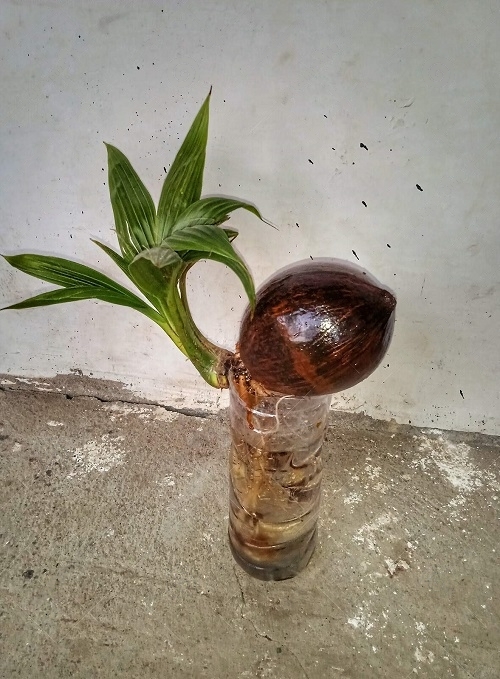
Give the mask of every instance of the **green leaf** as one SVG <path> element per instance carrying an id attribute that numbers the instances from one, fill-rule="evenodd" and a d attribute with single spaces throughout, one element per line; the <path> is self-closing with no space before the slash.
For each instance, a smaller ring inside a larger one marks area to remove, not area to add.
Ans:
<path id="1" fill-rule="evenodd" d="M 221 354 L 229 354 L 207 340 L 197 328 L 191 316 L 185 295 L 185 276 L 190 266 L 173 251 L 167 247 L 161 246 L 139 254 L 129 265 L 130 272 L 135 282 L 140 288 L 148 291 L 148 297 L 159 310 L 165 320 L 164 328 L 184 354 L 188 356 L 203 377 L 213 386 L 225 386 L 226 380 L 218 374 Z M 180 295 L 184 290 L 184 296 Z"/>
<path id="2" fill-rule="evenodd" d="M 129 262 L 139 251 L 152 247 L 155 243 L 156 213 L 154 204 L 151 196 L 126 156 L 114 146 L 106 144 L 108 156 L 108 177 L 110 196 L 120 248 L 125 259 Z"/>
<path id="3" fill-rule="evenodd" d="M 136 309 L 161 325 L 163 320 L 157 312 L 133 293 L 106 276 L 91 268 L 69 260 L 47 256 L 24 254 L 15 256 L 3 256 L 11 265 L 24 272 L 45 281 L 63 286 L 63 288 L 44 293 L 5 308 L 12 309 L 19 309 L 89 299 L 96 299 Z"/>
<path id="4" fill-rule="evenodd" d="M 13 256 L 4 256 L 5 260 L 14 267 L 28 274 L 45 281 L 65 287 L 75 287 L 88 285 L 120 292 L 129 292 L 122 286 L 98 271 L 89 267 L 73 261 L 57 257 L 33 254 L 22 254 Z"/>
<path id="5" fill-rule="evenodd" d="M 230 213 L 237 209 L 242 208 L 248 210 L 262 220 L 262 216 L 255 206 L 247 202 L 236 199 L 217 197 L 207 197 L 196 201 L 187 207 L 185 211 L 181 214 L 172 228 L 172 232 L 188 227 L 203 224 L 208 224 L 219 225 L 228 219 Z"/>
<path id="6" fill-rule="evenodd" d="M 185 264 L 177 254 L 167 247 L 159 247 L 152 251 L 145 251 L 139 254 L 129 265 L 130 276 L 137 286 L 146 293 L 150 300 L 160 312 L 174 327 L 175 321 L 171 316 L 178 311 L 172 301 L 172 296 L 176 289 L 178 279 Z M 164 250 L 163 255 L 159 250 Z M 164 265 L 160 266 L 163 260 Z"/>
<path id="7" fill-rule="evenodd" d="M 238 259 L 239 257 L 232 246 L 228 236 L 222 228 L 211 224 L 202 224 L 177 230 L 163 240 L 162 245 L 178 252 L 184 252 L 190 250 L 196 250 L 202 252 L 214 252 L 226 256 Z"/>
<path id="8" fill-rule="evenodd" d="M 210 91 L 193 122 L 170 168 L 163 185 L 158 206 L 156 232 L 158 244 L 169 234 L 178 218 L 190 204 L 198 200 L 201 196 L 208 132 Z"/>
<path id="9" fill-rule="evenodd" d="M 255 289 L 252 277 L 246 265 L 234 249 L 225 231 L 219 227 L 212 225 L 198 225 L 175 231 L 163 241 L 164 245 L 182 254 L 184 261 L 195 261 L 201 259 L 209 259 L 223 263 L 232 269 L 240 279 L 248 296 L 252 308 L 255 303 Z"/>
<path id="10" fill-rule="evenodd" d="M 99 246 L 119 267 L 126 276 L 130 279 L 133 284 L 137 286 L 149 301 L 154 304 L 154 301 L 150 298 L 148 294 L 148 290 L 141 288 L 134 279 L 129 270 L 129 265 L 124 258 L 123 258 L 117 253 L 106 245 L 96 240 L 92 241 Z M 136 256 L 140 256 L 144 253 L 150 252 L 148 250 L 144 250 Z"/>
<path id="11" fill-rule="evenodd" d="M 242 260 L 237 260 L 212 252 L 205 252 L 189 251 L 184 257 L 184 262 L 198 261 L 205 259 L 218 262 L 225 265 L 229 268 L 237 275 L 241 282 L 247 295 L 251 308 L 255 309 L 256 297 L 255 288 L 253 279 L 247 267 Z"/>
<path id="12" fill-rule="evenodd" d="M 132 308 L 141 311 L 154 320 L 153 316 L 157 315 L 154 310 L 131 293 L 126 295 L 113 290 L 104 289 L 100 289 L 93 286 L 77 286 L 79 287 L 62 288 L 43 293 L 18 303 L 4 308 L 7 309 L 22 309 L 90 299 L 95 299 Z"/>
<path id="13" fill-rule="evenodd" d="M 183 260 L 175 251 L 168 247 L 164 246 L 158 246 L 142 252 L 138 254 L 131 264 L 133 264 L 142 258 L 146 259 L 152 262 L 154 266 L 160 269 L 177 265 L 182 264 Z"/>
<path id="14" fill-rule="evenodd" d="M 161 249 L 160 247 L 142 251 L 136 257 L 131 264 L 127 264 L 123 258 L 112 249 L 98 241 L 94 240 L 93 242 L 103 249 L 120 268 L 125 274 L 139 289 L 160 314 L 162 318 L 162 323 L 160 324 L 167 333 L 179 348 L 184 352 L 184 349 L 170 320 L 163 312 L 164 305 L 162 299 L 158 296 L 156 286 L 152 287 L 150 279 L 138 276 L 135 268 L 130 268 L 134 261 L 141 258 L 150 259 L 153 263 L 174 264 L 182 264 L 182 260 L 178 255 L 167 248 L 163 249 L 172 253 L 171 260 L 166 260 L 167 254 L 162 252 L 155 257 L 155 252 Z"/>
<path id="15" fill-rule="evenodd" d="M 130 277 L 129 274 L 127 261 L 111 248 L 108 246 L 94 239 L 91 239 L 93 243 L 94 243 L 103 250 L 128 277 Z"/>
<path id="16" fill-rule="evenodd" d="M 231 243 L 239 234 L 239 232 L 233 229 L 225 228 L 222 230 L 226 233 Z"/>

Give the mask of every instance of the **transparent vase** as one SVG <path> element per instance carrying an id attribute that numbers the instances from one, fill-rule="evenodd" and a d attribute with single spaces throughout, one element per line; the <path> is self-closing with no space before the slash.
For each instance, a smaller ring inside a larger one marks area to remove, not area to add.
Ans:
<path id="1" fill-rule="evenodd" d="M 320 500 L 322 469 L 321 451 L 326 429 L 331 396 L 297 397 L 266 397 L 259 399 L 257 405 L 249 406 L 242 400 L 233 383 L 230 383 L 230 422 L 232 441 L 229 465 L 230 496 L 229 539 L 232 553 L 237 563 L 252 576 L 265 580 L 281 580 L 296 576 L 308 563 L 315 548 Z"/>

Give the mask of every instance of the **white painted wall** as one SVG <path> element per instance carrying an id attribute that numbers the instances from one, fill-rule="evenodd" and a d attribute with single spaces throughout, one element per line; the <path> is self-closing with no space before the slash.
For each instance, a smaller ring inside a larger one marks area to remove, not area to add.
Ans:
<path id="1" fill-rule="evenodd" d="M 236 214 L 232 221 L 241 234 L 237 242 L 259 284 L 280 266 L 313 254 L 356 260 L 396 290 L 399 301 L 395 337 L 384 365 L 362 384 L 335 397 L 335 406 L 414 424 L 500 433 L 499 380 L 500 210 L 498 132 L 500 116 L 500 7 L 497 0 L 461 1 L 347 0 L 194 0 L 4 1 L 0 5 L 2 101 L 0 111 L 0 251 L 7 254 L 29 251 L 66 255 L 120 276 L 88 238 L 97 237 L 115 246 L 105 173 L 105 140 L 123 149 L 158 199 L 162 176 L 210 85 L 214 86 L 205 191 L 251 199 L 281 230 L 275 231 L 246 214 Z M 28 377 L 50 376 L 77 368 L 93 376 L 121 380 L 141 395 L 176 404 L 214 405 L 221 402 L 156 326 L 131 311 L 89 301 L 72 305 L 0 314 L 0 372 Z M 233 346 L 244 305 L 238 281 L 219 266 L 202 264 L 192 272 L 193 306 L 203 328 L 217 341 Z M 0 262 L 0 299 L 4 306 L 49 288 Z"/>

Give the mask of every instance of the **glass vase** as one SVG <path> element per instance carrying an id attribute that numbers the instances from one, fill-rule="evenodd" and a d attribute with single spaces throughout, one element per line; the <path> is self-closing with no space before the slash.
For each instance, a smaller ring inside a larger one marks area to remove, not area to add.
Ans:
<path id="1" fill-rule="evenodd" d="M 230 498 L 229 539 L 232 553 L 237 563 L 252 576 L 265 580 L 282 580 L 295 576 L 307 565 L 313 553 L 316 542 L 322 471 L 321 451 L 326 429 L 331 396 L 297 397 L 261 397 L 256 405 L 249 407 L 240 397 L 233 383 L 230 383 L 230 422 L 232 441 L 229 465 Z"/>

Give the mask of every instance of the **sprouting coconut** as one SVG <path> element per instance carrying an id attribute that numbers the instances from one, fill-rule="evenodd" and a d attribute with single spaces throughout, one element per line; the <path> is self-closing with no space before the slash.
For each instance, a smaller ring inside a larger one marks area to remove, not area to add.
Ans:
<path id="1" fill-rule="evenodd" d="M 334 259 L 295 264 L 275 274 L 255 293 L 252 275 L 232 244 L 238 232 L 223 226 L 233 211 L 242 208 L 263 219 L 255 205 L 237 198 L 201 197 L 209 118 L 210 92 L 191 126 L 165 178 L 157 207 L 124 153 L 107 143 L 109 189 L 120 253 L 94 240 L 146 298 L 147 302 L 99 271 L 67 259 L 33 254 L 4 256 L 8 263 L 26 273 L 60 287 L 6 308 L 19 309 L 90 299 L 96 299 L 136 309 L 159 325 L 211 386 L 226 389 L 231 383 L 248 411 L 248 426 L 252 427 L 252 411 L 261 399 L 320 396 L 353 386 L 370 374 L 381 363 L 394 329 L 395 297 L 359 267 Z M 272 546 L 272 536 L 283 531 L 263 516 L 258 503 L 270 502 L 265 473 L 282 475 L 276 497 L 293 508 L 301 495 L 312 501 L 308 484 L 314 476 L 314 489 L 319 489 L 321 466 L 317 462 L 317 450 L 312 474 L 309 463 L 298 464 L 290 450 L 268 450 L 269 439 L 263 436 L 255 446 L 244 446 L 246 458 L 236 456 L 231 478 L 238 486 L 238 510 L 248 544 L 239 546 L 252 555 L 254 547 L 265 545 L 265 563 L 250 572 L 264 578 L 268 560 L 273 574 L 266 577 L 288 577 L 306 564 L 313 548 L 312 533 L 304 536 L 304 550 L 296 558 L 297 567 L 277 568 L 275 552 L 286 555 L 284 545 Z M 206 338 L 192 320 L 186 293 L 186 276 L 191 267 L 201 259 L 214 260 L 231 268 L 241 281 L 250 302 L 241 324 L 238 345 L 233 352 L 218 346 Z M 290 540 L 290 554 L 302 544 L 295 533 Z M 239 548 L 232 537 L 233 552 Z"/>

